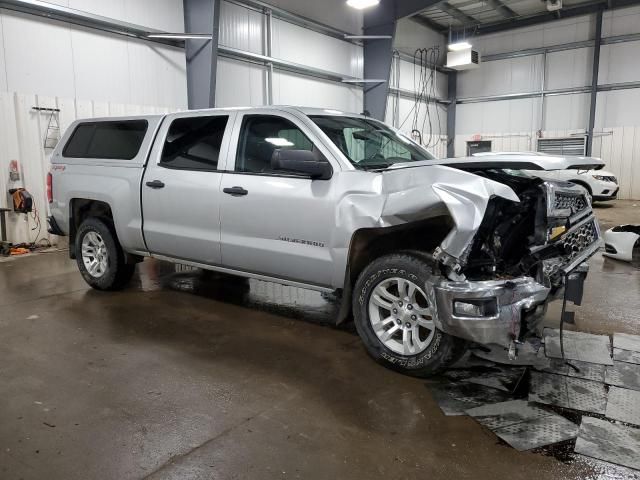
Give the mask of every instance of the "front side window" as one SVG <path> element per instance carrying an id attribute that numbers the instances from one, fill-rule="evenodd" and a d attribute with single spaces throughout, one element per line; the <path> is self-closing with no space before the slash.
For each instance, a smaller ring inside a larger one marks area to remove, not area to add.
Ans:
<path id="1" fill-rule="evenodd" d="M 138 154 L 146 133 L 148 125 L 147 120 L 126 120 L 124 121 L 105 121 L 80 123 L 75 129 L 63 150 L 63 156 L 67 158 L 83 158 L 131 160 Z"/>
<path id="2" fill-rule="evenodd" d="M 312 116 L 311 118 L 341 151 L 354 166 L 361 169 L 374 169 L 385 168 L 397 163 L 431 160 L 435 159 L 429 152 L 403 135 L 395 132 L 381 123 L 362 118 L 335 116 Z"/>
<path id="3" fill-rule="evenodd" d="M 284 118 L 275 116 L 249 115 L 244 118 L 238 148 L 235 171 L 241 172 L 273 174 L 283 172 L 272 170 L 271 161 L 274 151 L 281 149 L 288 149 L 313 151 L 314 147 L 312 143 L 297 126 Z"/>
<path id="4" fill-rule="evenodd" d="M 165 142 L 161 158 L 160 165 L 170 168 L 189 170 L 217 170 L 222 141 L 228 120 L 228 116 L 203 116 L 197 117 L 178 118 L 171 123 Z"/>

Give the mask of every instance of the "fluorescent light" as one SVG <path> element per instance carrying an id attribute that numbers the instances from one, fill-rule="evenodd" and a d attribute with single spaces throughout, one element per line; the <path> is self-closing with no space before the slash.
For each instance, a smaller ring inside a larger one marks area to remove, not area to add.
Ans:
<path id="1" fill-rule="evenodd" d="M 146 38 L 152 38 L 173 39 L 212 39 L 212 34 L 184 33 L 159 33 L 157 34 L 148 34 Z"/>
<path id="2" fill-rule="evenodd" d="M 469 42 L 465 41 L 454 43 L 448 45 L 448 49 L 451 51 L 459 51 L 471 48 L 472 46 Z"/>
<path id="3" fill-rule="evenodd" d="M 347 0 L 347 5 L 353 8 L 359 9 L 363 9 L 371 7 L 379 4 L 380 0 Z"/>
<path id="4" fill-rule="evenodd" d="M 285 147 L 294 146 L 294 143 L 291 142 L 284 138 L 277 137 L 273 137 L 271 138 L 265 138 L 265 141 L 274 145 L 278 147 Z"/>

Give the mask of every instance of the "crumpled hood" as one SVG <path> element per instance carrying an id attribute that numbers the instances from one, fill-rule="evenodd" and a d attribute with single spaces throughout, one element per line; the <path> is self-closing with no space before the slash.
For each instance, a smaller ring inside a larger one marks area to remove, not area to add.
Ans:
<path id="1" fill-rule="evenodd" d="M 455 225 L 440 245 L 441 250 L 462 262 L 465 254 L 483 220 L 489 199 L 497 196 L 519 203 L 519 199 L 511 188 L 501 183 L 456 169 L 444 166 L 423 166 L 418 168 L 392 169 L 366 177 L 370 180 L 360 187 L 351 183 L 348 193 L 339 201 L 336 222 L 337 228 L 352 232 L 360 228 L 387 227 L 421 220 L 433 216 L 436 212 L 449 213 Z"/>
<path id="2" fill-rule="evenodd" d="M 431 166 L 429 167 L 385 170 L 382 175 L 382 191 L 386 199 L 380 218 L 383 223 L 389 221 L 392 225 L 394 217 L 417 211 L 435 203 L 443 203 L 453 219 L 455 226 L 440 245 L 441 250 L 462 261 L 465 253 L 480 225 L 484 217 L 488 202 L 494 195 L 519 203 L 519 199 L 511 188 L 504 184 L 469 173 L 444 166 Z"/>

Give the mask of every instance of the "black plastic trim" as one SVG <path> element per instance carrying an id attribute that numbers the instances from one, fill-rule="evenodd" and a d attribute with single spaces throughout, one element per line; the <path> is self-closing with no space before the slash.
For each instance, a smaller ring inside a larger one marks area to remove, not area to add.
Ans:
<path id="1" fill-rule="evenodd" d="M 48 227 L 47 231 L 51 234 L 59 236 L 66 236 L 66 234 L 61 230 L 54 217 L 52 216 L 48 216 L 47 219 L 48 223 Z"/>

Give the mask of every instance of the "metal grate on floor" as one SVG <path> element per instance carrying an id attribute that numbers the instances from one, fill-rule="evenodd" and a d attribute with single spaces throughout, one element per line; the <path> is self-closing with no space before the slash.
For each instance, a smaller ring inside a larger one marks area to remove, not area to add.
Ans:
<path id="1" fill-rule="evenodd" d="M 614 365 L 611 356 L 610 338 L 605 335 L 595 335 L 582 332 L 568 331 L 563 332 L 564 355 L 566 359 L 606 365 Z M 559 330 L 556 329 L 544 328 L 545 353 L 547 357 L 556 358 L 562 358 Z"/>
<path id="2" fill-rule="evenodd" d="M 600 414 L 604 414 L 606 409 L 606 390 L 604 384 L 587 380 L 560 375 L 535 372 L 531 372 L 529 401 L 558 406 L 575 410 Z"/>
<path id="3" fill-rule="evenodd" d="M 514 400 L 470 409 L 466 413 L 493 432 L 510 445 L 520 451 L 527 450 L 571 439 L 577 436 L 578 426 L 561 416 L 530 403 L 525 400 Z"/>
<path id="4" fill-rule="evenodd" d="M 640 390 L 640 365 L 621 362 L 615 362 L 615 366 L 609 366 L 606 368 L 605 381 L 608 385 L 612 385 L 624 388 L 636 390 Z"/>
<path id="5" fill-rule="evenodd" d="M 640 391 L 631 390 L 617 387 L 612 387 L 609 389 L 605 416 L 609 418 L 640 426 Z"/>
<path id="6" fill-rule="evenodd" d="M 614 424 L 607 421 L 589 417 L 583 417 L 575 447 L 575 452 L 609 462 L 636 469 L 640 469 L 640 429 Z"/>

